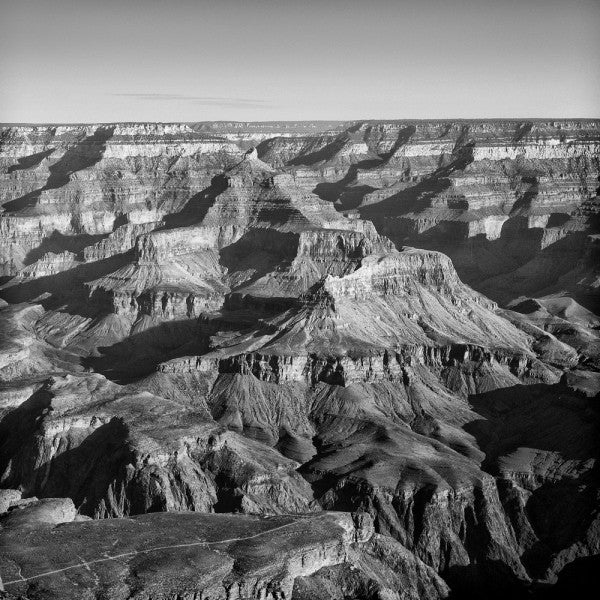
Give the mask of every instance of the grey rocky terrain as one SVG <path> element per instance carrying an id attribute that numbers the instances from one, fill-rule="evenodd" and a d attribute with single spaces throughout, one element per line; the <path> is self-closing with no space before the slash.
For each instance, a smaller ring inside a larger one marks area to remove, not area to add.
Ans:
<path id="1" fill-rule="evenodd" d="M 174 599 L 423 599 L 484 597 L 553 598 L 593 572 L 600 550 L 599 412 L 600 368 L 599 249 L 600 121 L 460 121 L 141 124 L 6 127 L 0 130 L 0 571 L 5 598 Z"/>

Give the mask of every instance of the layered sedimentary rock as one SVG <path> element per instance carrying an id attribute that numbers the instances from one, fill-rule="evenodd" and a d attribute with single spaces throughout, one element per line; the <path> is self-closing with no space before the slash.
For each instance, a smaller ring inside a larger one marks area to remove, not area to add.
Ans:
<path id="1" fill-rule="evenodd" d="M 368 122 L 355 125 L 336 135 L 311 136 L 308 140 L 280 138 L 262 143 L 260 152 L 267 161 L 288 166 L 299 185 L 314 189 L 320 196 L 335 202 L 341 210 L 353 210 L 374 221 L 379 231 L 397 242 L 441 250 L 450 255 L 463 279 L 501 302 L 549 289 L 566 289 L 585 295 L 597 289 L 591 234 L 597 229 L 600 138 L 597 121 L 499 122 Z"/>
<path id="2" fill-rule="evenodd" d="M 4 129 L 2 133 L 0 162 L 3 172 L 0 200 L 5 212 L 0 219 L 2 246 L 2 267 L 4 275 L 12 275 L 23 266 L 33 263 L 41 256 L 41 250 L 68 249 L 79 253 L 123 225 L 136 225 L 160 222 L 161 218 L 185 204 L 189 199 L 209 185 L 212 174 L 221 171 L 240 150 L 225 140 L 194 132 L 188 125 L 120 124 L 113 126 L 56 127 L 20 127 Z M 118 239 L 113 253 L 125 250 L 123 240 Z"/>
<path id="3" fill-rule="evenodd" d="M 74 598 L 82 586 L 91 597 L 228 597 L 439 598 L 473 589 L 480 595 L 531 594 L 557 580 L 564 569 L 600 551 L 597 514 L 598 392 L 597 234 L 598 122 L 412 122 L 143 125 L 6 128 L 0 152 L 1 252 L 5 277 L 0 311 L 0 486 L 5 492 L 0 573 L 9 593 L 22 594 L 37 589 Z M 27 545 L 45 547 L 51 537 L 104 547 L 115 526 L 128 533 L 119 543 L 125 566 L 84 555 L 85 569 L 69 564 L 64 576 L 43 575 L 61 568 L 52 554 L 46 566 L 34 563 L 16 545 L 27 525 Z M 184 539 L 199 545 L 183 557 L 163 545 L 150 557 L 151 536 Z M 198 532 L 218 525 L 244 534 L 205 539 Z M 95 521 L 50 527 L 73 512 Z M 281 552 L 256 550 L 263 531 Z M 370 534 L 352 533 L 361 521 Z"/>

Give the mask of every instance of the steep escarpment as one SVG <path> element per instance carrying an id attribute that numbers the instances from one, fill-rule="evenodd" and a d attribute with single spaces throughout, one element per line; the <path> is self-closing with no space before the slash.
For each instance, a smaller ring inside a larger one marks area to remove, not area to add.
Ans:
<path id="1" fill-rule="evenodd" d="M 598 162 L 597 122 L 516 123 L 506 122 L 369 122 L 342 124 L 216 124 L 11 128 L 3 132 L 0 227 L 6 279 L 0 292 L 0 487 L 4 490 L 1 575 L 9 592 L 28 593 L 40 575 L 40 590 L 72 597 L 83 585 L 91 597 L 120 584 L 147 596 L 260 597 L 436 598 L 473 589 L 484 595 L 528 594 L 557 580 L 564 569 L 598 552 L 598 340 L 595 307 L 595 184 Z M 53 554 L 42 571 L 14 543 L 28 532 L 25 547 L 45 547 L 47 535 L 102 548 L 113 522 L 125 532 L 118 554 L 127 558 L 118 570 L 83 553 L 89 568 L 53 579 L 42 573 L 56 570 Z M 257 550 L 254 544 L 279 519 L 269 539 L 276 551 Z M 185 558 L 167 544 L 153 544 L 155 534 L 187 548 Z M 51 527 L 73 513 L 95 521 Z M 202 537 L 212 528 L 228 527 L 232 536 Z"/>

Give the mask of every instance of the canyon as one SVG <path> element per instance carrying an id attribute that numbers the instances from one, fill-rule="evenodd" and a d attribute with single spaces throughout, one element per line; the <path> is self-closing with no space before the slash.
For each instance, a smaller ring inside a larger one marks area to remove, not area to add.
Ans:
<path id="1" fill-rule="evenodd" d="M 599 411 L 600 373 L 600 120 L 120 123 L 91 125 L 4 126 L 0 133 L 0 598 L 176 599 L 324 599 L 553 598 L 574 581 L 584 585 L 600 555 Z"/>

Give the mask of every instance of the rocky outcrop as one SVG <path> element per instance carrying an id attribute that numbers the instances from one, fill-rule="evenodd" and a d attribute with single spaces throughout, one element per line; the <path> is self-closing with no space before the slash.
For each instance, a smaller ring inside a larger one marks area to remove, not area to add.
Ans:
<path id="1" fill-rule="evenodd" d="M 55 525 L 64 523 L 73 522 L 77 518 L 76 510 L 71 499 L 67 498 L 47 498 L 39 500 L 35 497 L 27 500 L 13 501 L 8 509 L 4 514 L 0 515 L 0 526 L 3 530 L 18 529 L 16 530 L 33 529 L 47 525 Z"/>
<path id="2" fill-rule="evenodd" d="M 386 556 L 382 556 L 381 540 L 375 539 L 367 517 L 342 513 L 313 516 L 291 516 L 263 519 L 235 516 L 181 513 L 177 515 L 157 514 L 134 518 L 71 524 L 30 535 L 26 544 L 18 541 L 18 532 L 1 534 L 5 551 L 0 563 L 5 573 L 5 589 L 12 593 L 25 593 L 34 585 L 38 593 L 58 595 L 63 598 L 80 598 L 82 582 L 90 598 L 118 598 L 124 593 L 166 598 L 211 598 L 222 599 L 247 598 L 266 599 L 306 597 L 298 589 L 297 579 L 304 588 L 312 576 L 331 568 L 346 567 L 356 571 L 356 576 L 382 588 L 386 584 L 404 584 L 410 592 L 402 597 L 434 599 L 447 597 L 447 588 L 434 572 L 413 560 L 411 566 L 424 578 L 418 587 L 408 579 L 411 571 L 391 573 L 394 561 L 401 562 L 405 555 L 403 548 L 386 545 Z M 40 570 L 26 551 L 30 546 L 44 548 L 48 568 Z M 386 564 L 383 581 L 373 581 L 372 572 Z M 127 592 L 121 585 L 126 580 Z"/>

